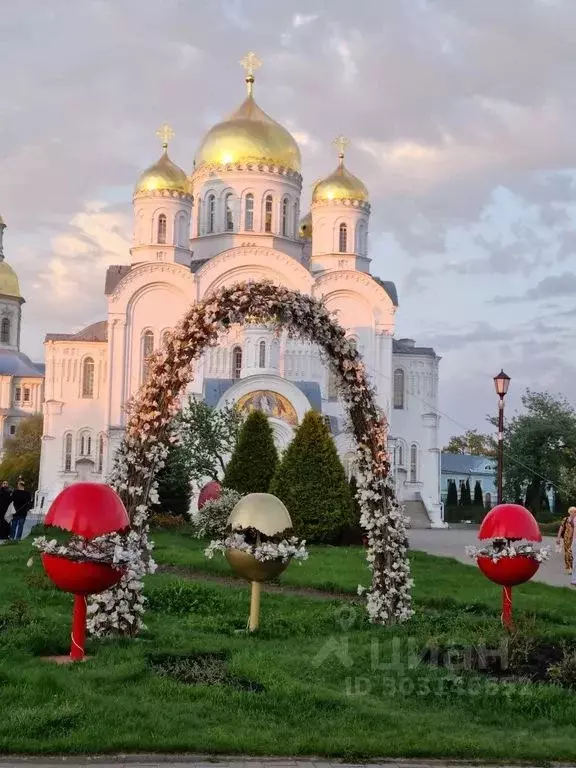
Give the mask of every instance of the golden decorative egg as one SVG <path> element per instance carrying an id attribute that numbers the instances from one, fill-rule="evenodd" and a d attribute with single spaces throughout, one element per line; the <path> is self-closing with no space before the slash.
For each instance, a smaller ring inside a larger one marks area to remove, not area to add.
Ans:
<path id="1" fill-rule="evenodd" d="M 272 494 L 262 493 L 252 493 L 242 498 L 233 509 L 228 519 L 228 524 L 234 530 L 252 528 L 267 536 L 274 536 L 292 527 L 292 522 L 288 511 L 282 501 Z"/>
<path id="2" fill-rule="evenodd" d="M 300 152 L 296 141 L 286 129 L 266 114 L 256 103 L 253 97 L 250 93 L 236 112 L 228 119 L 212 127 L 202 142 L 196 154 L 195 168 L 205 165 L 227 165 L 239 163 L 272 164 L 294 171 L 299 171 L 301 166 Z"/>
<path id="3" fill-rule="evenodd" d="M 369 197 L 367 189 L 363 182 L 347 170 L 343 164 L 340 164 L 336 170 L 322 181 L 318 182 L 314 188 L 312 196 L 312 202 L 339 200 L 343 200 L 347 199 L 363 202 L 367 202 Z"/>
<path id="4" fill-rule="evenodd" d="M 135 194 L 157 191 L 175 191 L 183 193 L 189 193 L 190 189 L 188 180 L 185 172 L 172 161 L 165 150 L 159 160 L 142 173 L 136 185 Z"/>
<path id="5" fill-rule="evenodd" d="M 18 278 L 15 272 L 7 262 L 2 260 L 0 263 L 0 295 L 21 298 Z"/>

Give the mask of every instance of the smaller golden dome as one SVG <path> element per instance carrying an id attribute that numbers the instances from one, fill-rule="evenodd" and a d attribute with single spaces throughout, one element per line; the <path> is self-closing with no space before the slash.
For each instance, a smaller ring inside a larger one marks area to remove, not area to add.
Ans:
<path id="1" fill-rule="evenodd" d="M 301 239 L 310 240 L 312 239 L 312 216 L 310 211 L 300 220 L 299 227 L 299 235 Z"/>
<path id="2" fill-rule="evenodd" d="M 339 200 L 350 200 L 362 202 L 367 202 L 369 197 L 368 191 L 363 182 L 347 170 L 344 164 L 344 150 L 349 144 L 349 140 L 342 136 L 338 136 L 333 143 L 338 149 L 339 164 L 335 171 L 315 185 L 312 195 L 312 202 Z"/>
<path id="3" fill-rule="evenodd" d="M 18 278 L 15 272 L 12 268 L 6 261 L 2 260 L 0 263 L 0 295 L 8 296 L 18 298 L 22 298 L 21 296 Z"/>
<path id="4" fill-rule="evenodd" d="M 363 182 L 347 170 L 342 162 L 335 171 L 323 180 L 317 183 L 313 191 L 312 198 L 312 202 L 331 200 L 343 200 L 347 199 L 368 202 L 368 191 Z"/>
<path id="5" fill-rule="evenodd" d="M 186 173 L 169 158 L 167 151 L 166 145 L 160 159 L 142 173 L 135 187 L 135 194 L 159 191 L 174 191 L 185 193 L 189 192 L 189 185 Z"/>

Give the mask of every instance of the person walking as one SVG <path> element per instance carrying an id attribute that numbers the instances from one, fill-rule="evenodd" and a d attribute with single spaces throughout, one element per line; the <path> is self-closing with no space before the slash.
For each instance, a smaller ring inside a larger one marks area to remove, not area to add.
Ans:
<path id="1" fill-rule="evenodd" d="M 29 491 L 26 491 L 24 481 L 18 481 L 16 490 L 12 493 L 12 502 L 14 509 L 11 525 L 11 539 L 18 542 L 21 538 L 27 514 L 32 507 L 32 497 Z"/>
<path id="2" fill-rule="evenodd" d="M 10 534 L 10 525 L 5 518 L 8 510 L 12 502 L 12 490 L 10 489 L 7 481 L 2 481 L 0 488 L 0 540 L 5 540 L 9 538 Z"/>
<path id="3" fill-rule="evenodd" d="M 563 520 L 558 531 L 556 539 L 556 546 L 557 550 L 563 553 L 564 562 L 566 573 L 572 573 L 574 562 L 573 553 L 574 531 L 574 526 L 576 514 L 576 507 L 569 507 L 566 517 Z"/>

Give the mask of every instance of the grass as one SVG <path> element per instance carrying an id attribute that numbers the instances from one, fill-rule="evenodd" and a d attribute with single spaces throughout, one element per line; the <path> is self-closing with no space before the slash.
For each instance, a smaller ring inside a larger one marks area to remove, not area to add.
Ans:
<path id="1" fill-rule="evenodd" d="M 362 605 L 283 594 L 264 594 L 262 600 L 262 630 L 255 637 L 236 632 L 246 625 L 249 598 L 247 585 L 230 586 L 186 580 L 162 573 L 148 578 L 148 629 L 136 640 L 89 641 L 89 662 L 61 668 L 42 661 L 40 656 L 67 652 L 72 599 L 50 587 L 36 558 L 33 568 L 26 568 L 30 544 L 0 546 L 0 753 L 156 752 L 173 751 L 267 755 L 323 755 L 353 760 L 403 756 L 545 761 L 576 759 L 576 697 L 561 686 L 494 682 L 457 668 L 452 670 L 410 663 L 410 649 L 430 644 L 466 646 L 483 642 L 494 648 L 501 642 L 498 590 L 473 569 L 451 560 L 413 553 L 416 617 L 406 624 L 390 628 L 369 626 Z M 366 577 L 363 549 L 318 547 L 302 567 L 292 565 L 282 577 L 283 583 L 352 593 Z M 573 596 L 568 590 L 533 584 L 515 590 L 515 614 L 528 630 L 544 636 L 576 639 L 573 623 Z M 200 544 L 173 532 L 155 535 L 159 561 L 229 575 L 225 559 L 204 561 Z"/>

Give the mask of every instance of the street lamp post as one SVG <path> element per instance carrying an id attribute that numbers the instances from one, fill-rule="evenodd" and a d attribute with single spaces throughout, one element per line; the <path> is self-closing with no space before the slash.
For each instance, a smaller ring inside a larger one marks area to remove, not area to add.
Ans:
<path id="1" fill-rule="evenodd" d="M 502 370 L 494 379 L 495 388 L 499 399 L 498 430 L 497 474 L 497 504 L 501 504 L 503 500 L 503 453 L 504 431 L 504 399 L 508 391 L 510 381 L 510 377 L 505 374 Z"/>

